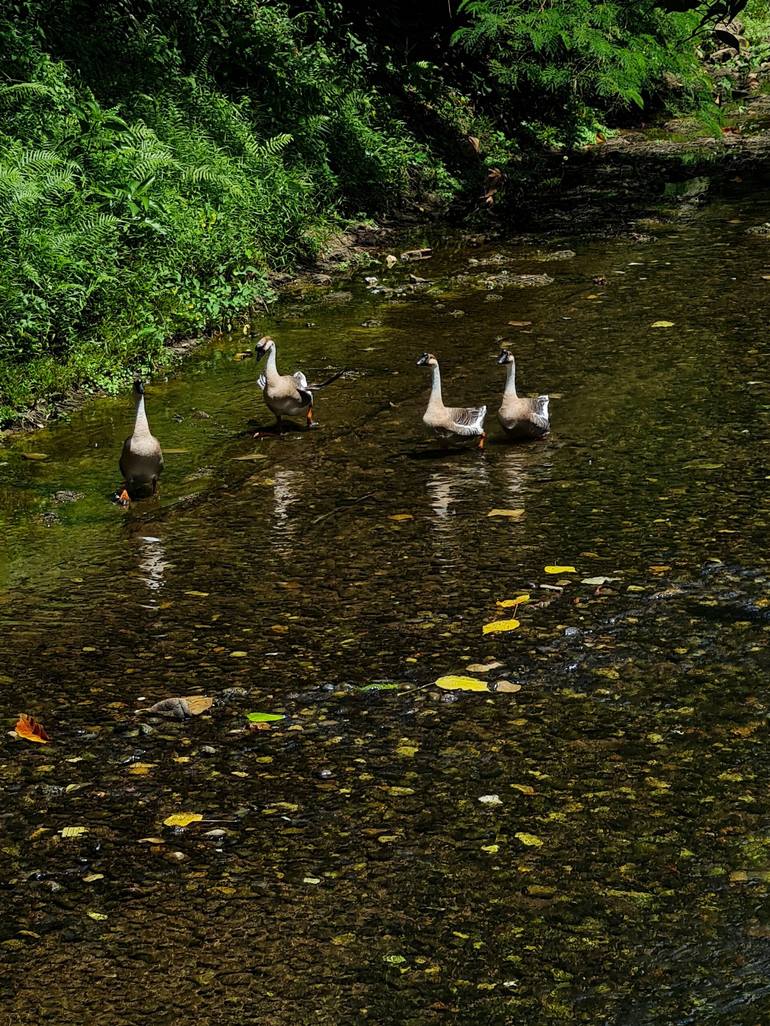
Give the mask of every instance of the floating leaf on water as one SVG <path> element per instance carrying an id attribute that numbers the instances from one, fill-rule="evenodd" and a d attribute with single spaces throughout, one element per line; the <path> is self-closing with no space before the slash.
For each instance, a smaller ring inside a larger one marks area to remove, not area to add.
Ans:
<path id="1" fill-rule="evenodd" d="M 531 326 L 533 322 L 525 320 L 512 320 L 507 322 L 507 326 L 516 327 L 518 328 Z"/>
<path id="2" fill-rule="evenodd" d="M 270 630 L 275 633 L 282 634 L 288 633 L 289 629 L 288 625 L 280 624 L 275 624 L 270 627 Z"/>
<path id="3" fill-rule="evenodd" d="M 503 664 L 498 661 L 492 661 L 485 664 L 476 663 L 470 664 L 465 668 L 472 673 L 485 673 L 490 672 L 495 669 L 500 668 Z"/>
<path id="4" fill-rule="evenodd" d="M 413 795 L 415 792 L 413 788 L 402 786 L 391 786 L 387 788 L 388 793 L 397 796 L 406 796 Z"/>
<path id="5" fill-rule="evenodd" d="M 526 832 L 517 832 L 513 836 L 526 846 L 540 847 L 544 844 L 543 840 L 537 836 Z"/>
<path id="6" fill-rule="evenodd" d="M 399 514 L 390 515 L 388 519 L 392 521 L 397 522 L 408 521 L 414 519 L 413 514 L 405 513 L 401 513 Z"/>
<path id="7" fill-rule="evenodd" d="M 650 565 L 649 570 L 653 573 L 658 574 L 662 574 L 668 572 L 673 568 L 669 565 Z"/>
<path id="8" fill-rule="evenodd" d="M 489 690 L 485 682 L 471 677 L 455 675 L 447 675 L 441 677 L 435 681 L 436 685 L 445 690 L 460 690 L 465 691 L 488 692 Z"/>
<path id="9" fill-rule="evenodd" d="M 128 773 L 132 775 L 148 775 L 155 766 L 155 763 L 136 762 L 129 766 Z"/>
<path id="10" fill-rule="evenodd" d="M 98 873 L 89 873 L 82 878 L 82 881 L 86 883 L 92 883 L 102 879 L 104 879 L 104 874 Z"/>
<path id="11" fill-rule="evenodd" d="M 499 693 L 516 693 L 522 690 L 522 685 L 508 680 L 503 679 L 498 681 L 493 685 L 492 690 Z"/>
<path id="12" fill-rule="evenodd" d="M 36 743 L 50 743 L 50 738 L 42 725 L 33 718 L 24 713 L 20 713 L 14 729 L 18 737 Z"/>
<path id="13" fill-rule="evenodd" d="M 164 819 L 163 824 L 170 827 L 179 827 L 183 828 L 193 823 L 203 821 L 203 816 L 198 813 L 183 812 L 173 814 Z"/>
<path id="14" fill-rule="evenodd" d="M 517 629 L 520 625 L 520 621 L 515 619 L 508 619 L 490 622 L 484 625 L 482 629 L 484 635 L 494 633 L 509 632 Z"/>
<path id="15" fill-rule="evenodd" d="M 87 911 L 87 916 L 93 920 L 98 921 L 102 921 L 107 920 L 108 916 L 102 913 L 94 911 Z"/>
<path id="16" fill-rule="evenodd" d="M 203 598 L 208 597 L 210 593 L 201 591 L 193 590 L 188 590 L 184 592 L 184 594 L 191 597 L 198 597 Z"/>
<path id="17" fill-rule="evenodd" d="M 395 682 L 377 682 L 360 687 L 361 692 L 376 691 L 397 690 L 400 685 Z"/>
<path id="18" fill-rule="evenodd" d="M 250 723 L 260 723 L 277 722 L 285 719 L 286 718 L 284 714 L 280 714 L 256 711 L 247 713 L 246 716 Z"/>
<path id="19" fill-rule="evenodd" d="M 488 512 L 487 517 L 502 517 L 516 519 L 522 518 L 526 511 L 522 508 L 514 509 L 494 508 Z"/>
<path id="20" fill-rule="evenodd" d="M 80 836 L 88 832 L 88 828 L 83 826 L 68 826 L 62 828 L 60 831 L 62 838 L 72 838 Z"/>
<path id="21" fill-rule="evenodd" d="M 394 965 L 398 965 L 406 963 L 406 959 L 404 956 L 396 954 L 392 954 L 383 956 L 383 961 L 389 964 Z"/>
<path id="22" fill-rule="evenodd" d="M 321 879 L 316 877 L 307 876 L 303 878 L 303 883 L 311 885 L 316 885 L 321 883 Z"/>
<path id="23" fill-rule="evenodd" d="M 497 844 L 491 844 L 489 845 L 485 845 L 481 847 L 481 851 L 490 854 L 497 854 L 501 847 Z"/>
<path id="24" fill-rule="evenodd" d="M 21 454 L 24 459 L 32 461 L 43 461 L 47 460 L 50 456 L 46 453 L 36 452 L 23 452 Z"/>
<path id="25" fill-rule="evenodd" d="M 548 565 L 544 567 L 545 573 L 554 575 L 556 574 L 573 573 L 577 572 L 575 566 Z"/>
<path id="26" fill-rule="evenodd" d="M 517 783 L 512 783 L 510 787 L 517 790 L 521 793 L 530 796 L 535 795 L 536 793 L 535 788 L 530 785 L 521 784 Z"/>
<path id="27" fill-rule="evenodd" d="M 496 601 L 496 606 L 500 608 L 515 608 L 519 605 L 527 604 L 530 600 L 530 594 L 523 594 L 511 599 L 500 600 Z"/>
<path id="28" fill-rule="evenodd" d="M 601 586 L 610 582 L 619 580 L 621 578 L 602 576 L 598 576 L 587 578 L 581 580 L 582 584 L 594 586 Z"/>
<path id="29" fill-rule="evenodd" d="M 137 843 L 156 845 L 163 845 L 166 843 L 164 839 L 160 837 L 145 837 L 139 839 Z"/>
<path id="30" fill-rule="evenodd" d="M 478 801 L 483 804 L 492 805 L 503 805 L 502 800 L 499 795 L 495 794 L 486 794 L 478 797 Z"/>
<path id="31" fill-rule="evenodd" d="M 649 327 L 656 328 L 668 328 L 674 326 L 674 322 L 666 320 L 659 320 L 652 323 Z"/>
<path id="32" fill-rule="evenodd" d="M 235 650 L 230 652 L 230 656 L 233 658 L 247 658 L 248 654 L 245 650 Z"/>

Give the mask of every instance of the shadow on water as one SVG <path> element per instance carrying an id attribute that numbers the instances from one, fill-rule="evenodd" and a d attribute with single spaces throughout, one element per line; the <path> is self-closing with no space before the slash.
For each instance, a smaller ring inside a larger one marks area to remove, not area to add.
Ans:
<path id="1" fill-rule="evenodd" d="M 770 578 L 767 565 L 768 347 L 762 313 L 767 301 L 768 242 L 745 229 L 770 219 L 770 194 L 734 191 L 705 204 L 673 207 L 633 237 L 548 239 L 472 247 L 449 238 L 411 281 L 405 265 L 380 274 L 383 295 L 355 283 L 346 307 L 305 299 L 253 327 L 278 339 L 279 365 L 318 380 L 355 361 L 355 372 L 316 394 L 317 431 L 252 438 L 263 421 L 253 361 L 234 359 L 244 338 L 216 339 L 176 379 L 147 386 L 148 417 L 167 454 L 160 496 L 122 511 L 105 498 L 117 484 L 117 454 L 132 421 L 129 401 L 98 400 L 63 424 L 0 449 L 0 624 L 3 640 L 0 704 L 8 730 L 21 709 L 45 723 L 51 745 L 3 739 L 0 946 L 6 1014 L 15 1024 L 229 1023 L 324 1024 L 463 1022 L 464 1026 L 755 1024 L 767 1019 L 770 921 L 770 762 L 767 758 Z M 428 388 L 413 361 L 426 347 L 439 354 L 448 399 L 489 406 L 487 451 L 438 451 L 420 423 Z M 504 380 L 494 362 L 502 335 L 516 352 L 523 394 L 556 393 L 551 437 L 519 448 L 500 444 L 494 415 Z M 181 722 L 137 712 L 165 697 L 210 696 L 212 707 Z M 521 687 L 500 692 L 444 692 L 432 683 L 448 672 Z M 482 634 L 483 625 L 512 614 L 498 603 L 524 594 L 513 633 Z M 546 272 L 555 280 L 543 288 L 517 288 L 512 276 Z M 285 719 L 249 725 L 248 712 L 281 714 Z M 179 812 L 199 817 L 183 827 L 164 822 Z"/>

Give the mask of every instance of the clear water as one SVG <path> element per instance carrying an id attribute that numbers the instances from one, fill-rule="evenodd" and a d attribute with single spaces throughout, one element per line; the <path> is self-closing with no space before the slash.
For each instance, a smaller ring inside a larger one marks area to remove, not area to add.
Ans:
<path id="1" fill-rule="evenodd" d="M 22 710 L 42 721 L 53 739 L 49 746 L 2 739 L 0 964 L 5 967 L 5 1013 L 14 1024 L 241 1023 L 508 1025 L 570 1022 L 627 1026 L 760 1024 L 770 1015 L 770 762 L 767 758 L 768 582 L 768 303 L 770 242 L 745 230 L 770 218 L 770 194 L 747 182 L 699 207 L 673 205 L 652 242 L 572 236 L 471 247 L 460 238 L 437 240 L 432 260 L 357 273 L 348 304 L 303 301 L 204 347 L 176 379 L 148 385 L 149 419 L 167 454 L 160 497 L 123 511 L 112 504 L 120 446 L 132 423 L 132 401 L 97 400 L 65 424 L 15 440 L 0 450 L 0 631 L 0 710 L 9 731 Z M 318 431 L 255 439 L 257 425 L 271 422 L 255 389 L 255 361 L 233 359 L 264 332 L 278 339 L 279 365 L 318 379 L 345 365 L 350 373 L 317 396 Z M 488 450 L 441 454 L 421 428 L 429 380 L 414 362 L 425 348 L 440 356 L 447 402 L 490 406 Z M 516 351 L 523 393 L 551 392 L 553 433 L 541 444 L 505 446 L 494 426 L 504 371 L 494 363 L 502 335 Z M 476 677 L 521 683 L 518 694 L 445 693 L 433 681 L 492 659 L 501 665 Z M 168 696 L 216 697 L 212 712 L 183 722 L 153 720 L 134 711 Z M 495 602 L 527 592 L 517 632 L 483 636 L 482 625 L 503 615 Z M 553 276 L 544 288 L 486 288 L 481 280 L 503 271 Z M 245 713 L 257 710 L 287 715 L 267 730 L 248 731 Z M 162 825 L 176 811 L 205 817 L 183 829 Z M 575 259 L 543 263 L 534 255 L 568 247 Z M 397 291 L 389 298 L 366 289 L 366 273 Z M 576 574 L 546 575 L 548 564 L 574 565 Z M 514 518 L 488 517 L 493 508 L 524 510 Z M 59 490 L 83 493 L 75 502 L 54 501 Z M 88 828 L 76 838 L 60 836 L 67 825 Z"/>

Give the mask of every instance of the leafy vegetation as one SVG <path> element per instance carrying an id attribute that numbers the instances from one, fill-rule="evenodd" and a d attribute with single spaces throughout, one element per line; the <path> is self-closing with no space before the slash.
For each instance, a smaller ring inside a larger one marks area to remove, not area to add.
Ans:
<path id="1" fill-rule="evenodd" d="M 0 423 L 36 401 L 81 386 L 117 390 L 133 370 L 146 371 L 168 364 L 167 338 L 226 322 L 270 295 L 269 272 L 312 259 L 333 229 L 348 217 L 378 216 L 416 202 L 444 205 L 463 198 L 476 203 L 489 169 L 501 169 L 512 195 L 527 183 L 527 170 L 548 150 L 587 142 L 606 120 L 660 99 L 675 77 L 678 101 L 706 110 L 710 99 L 691 39 L 702 12 L 665 10 L 655 4 L 577 0 L 465 0 L 458 11 L 432 0 L 423 7 L 398 0 L 370 9 L 352 2 L 298 4 L 252 0 L 132 0 L 116 5 L 77 0 L 15 0 L 0 19 L 4 64 L 0 98 Z"/>

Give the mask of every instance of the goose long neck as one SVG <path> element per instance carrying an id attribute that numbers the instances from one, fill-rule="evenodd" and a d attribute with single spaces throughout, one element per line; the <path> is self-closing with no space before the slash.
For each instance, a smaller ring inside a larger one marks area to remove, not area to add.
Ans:
<path id="1" fill-rule="evenodd" d="M 134 431 L 134 435 L 149 435 L 150 431 L 145 408 L 145 396 L 142 394 L 137 397 Z"/>
<path id="2" fill-rule="evenodd" d="M 276 351 L 274 346 L 271 346 L 268 352 L 265 372 L 265 376 L 268 381 L 272 382 L 280 376 L 277 369 L 276 356 Z"/>
<path id="3" fill-rule="evenodd" d="M 430 398 L 430 404 L 443 405 L 440 370 L 438 364 L 432 366 L 432 386 Z"/>
<path id="4" fill-rule="evenodd" d="M 516 383 L 516 370 L 515 359 L 508 364 L 508 366 L 506 382 L 504 395 L 517 398 Z"/>

